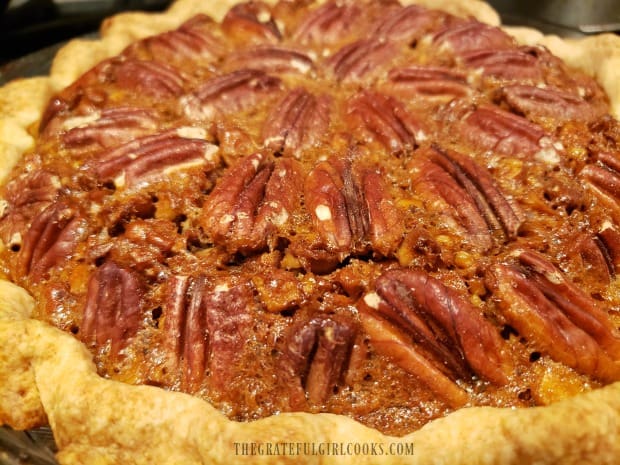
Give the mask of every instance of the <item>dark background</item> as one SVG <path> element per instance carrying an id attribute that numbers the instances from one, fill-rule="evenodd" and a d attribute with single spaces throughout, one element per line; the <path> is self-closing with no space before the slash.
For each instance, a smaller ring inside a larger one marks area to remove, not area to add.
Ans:
<path id="1" fill-rule="evenodd" d="M 171 2 L 170 0 L 10 0 L 0 0 L 0 63 L 4 63 L 45 47 L 50 46 L 77 36 L 91 33 L 97 30 L 103 18 L 124 10 L 148 10 L 153 11 L 165 9 Z"/>

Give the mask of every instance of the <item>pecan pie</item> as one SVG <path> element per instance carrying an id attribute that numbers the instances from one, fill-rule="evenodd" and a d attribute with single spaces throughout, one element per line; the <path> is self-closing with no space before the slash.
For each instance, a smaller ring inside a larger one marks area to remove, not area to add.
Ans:
<path id="1" fill-rule="evenodd" d="M 310 2 L 301 0 L 208 5 L 192 0 L 181 0 L 165 15 L 124 15 L 106 24 L 101 42 L 70 44 L 57 59 L 51 78 L 9 85 L 0 97 L 18 96 L 0 107 L 6 117 L 0 127 L 5 177 L 0 193 L 0 341 L 0 422 L 19 428 L 51 424 L 63 463 L 229 463 L 249 459 L 234 453 L 233 442 L 326 442 L 415 443 L 415 455 L 396 459 L 422 463 L 612 463 L 618 458 L 620 355 L 620 132 L 617 79 L 618 39 L 609 35 L 571 44 L 518 29 L 510 36 L 485 4 L 442 2 L 443 10 L 388 0 Z M 397 457 L 342 456 L 329 460 L 388 461 Z M 281 463 L 301 458 L 279 455 Z"/>

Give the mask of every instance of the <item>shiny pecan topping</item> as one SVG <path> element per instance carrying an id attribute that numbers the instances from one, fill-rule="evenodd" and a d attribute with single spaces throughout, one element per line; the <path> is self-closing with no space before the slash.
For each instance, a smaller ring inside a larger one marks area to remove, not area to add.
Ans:
<path id="1" fill-rule="evenodd" d="M 153 60 L 164 63 L 182 62 L 186 60 L 191 60 L 197 64 L 203 65 L 213 62 L 226 54 L 227 48 L 221 39 L 210 31 L 218 26 L 212 19 L 202 13 L 192 18 L 175 30 L 148 37 L 131 45 L 124 51 L 123 55 L 145 60 Z"/>
<path id="2" fill-rule="evenodd" d="M 116 357 L 120 352 L 135 335 L 140 327 L 143 303 L 144 287 L 140 278 L 134 273 L 110 261 L 98 268 L 90 277 L 83 316 L 79 332 L 81 339 L 89 343 L 93 342 L 100 348 L 110 342 L 110 354 Z"/>
<path id="3" fill-rule="evenodd" d="M 388 255 L 402 239 L 402 225 L 399 212 L 390 193 L 389 189 L 380 171 L 367 167 L 353 165 L 351 159 L 332 159 L 320 163 L 310 172 L 305 183 L 305 204 L 313 219 L 314 224 L 325 244 L 328 250 L 338 253 L 342 259 L 351 253 L 365 253 L 370 249 L 382 255 Z"/>
<path id="4" fill-rule="evenodd" d="M 499 50 L 491 48 L 490 49 L 475 50 L 475 51 L 463 54 L 461 57 L 466 67 L 481 69 L 484 76 L 490 76 L 506 80 L 517 80 L 521 81 L 528 80 L 539 82 L 543 79 L 543 70 L 539 65 L 539 61 L 536 54 L 530 53 L 531 49 L 526 48 Z"/>
<path id="5" fill-rule="evenodd" d="M 64 131 L 61 137 L 64 145 L 70 149 L 88 147 L 107 148 L 122 144 L 138 137 L 154 131 L 157 127 L 157 114 L 152 110 L 148 109 L 124 107 L 106 109 L 85 115 L 73 116 L 62 121 L 61 130 Z"/>
<path id="6" fill-rule="evenodd" d="M 385 272 L 377 279 L 374 292 L 366 294 L 358 304 L 363 327 L 370 337 L 372 344 L 378 352 L 386 356 L 402 368 L 418 377 L 434 391 L 454 406 L 463 405 L 467 400 L 467 394 L 454 382 L 459 379 L 466 380 L 471 378 L 472 372 L 497 385 L 505 385 L 513 369 L 512 361 L 508 356 L 501 337 L 495 327 L 482 316 L 481 311 L 473 306 L 456 291 L 422 271 L 411 269 L 396 269 Z"/>
<path id="7" fill-rule="evenodd" d="M 360 8 L 353 3 L 347 2 L 342 3 L 334 1 L 329 1 L 309 13 L 302 21 L 293 33 L 293 40 L 299 43 L 306 44 L 312 43 L 323 44 L 331 44 L 339 41 L 349 34 L 353 29 L 359 20 L 362 12 Z"/>
<path id="8" fill-rule="evenodd" d="M 327 67 L 338 81 L 354 82 L 366 79 L 371 75 L 376 75 L 381 71 L 383 67 L 396 57 L 398 49 L 394 43 L 373 38 L 360 40 L 344 46 L 328 58 L 326 62 Z"/>
<path id="9" fill-rule="evenodd" d="M 148 61 L 129 59 L 117 62 L 112 68 L 108 79 L 116 83 L 119 87 L 130 90 L 134 92 L 138 91 L 157 98 L 178 97 L 182 95 L 184 91 L 185 81 L 176 69 L 167 64 L 152 61 Z"/>
<path id="10" fill-rule="evenodd" d="M 605 114 L 605 109 L 594 105 L 570 93 L 549 87 L 543 88 L 535 86 L 517 84 L 503 87 L 499 94 L 499 98 L 503 101 L 514 111 L 525 116 L 530 120 L 539 117 L 552 117 L 559 121 L 569 120 L 592 121 Z"/>
<path id="11" fill-rule="evenodd" d="M 308 403 L 314 406 L 319 406 L 325 403 L 333 393 L 335 388 L 341 385 L 343 378 L 348 366 L 350 356 L 357 330 L 356 325 L 352 319 L 339 315 L 318 315 L 307 321 L 298 322 L 289 328 L 284 347 L 282 364 L 285 375 L 292 383 L 291 403 L 293 408 L 301 408 Z"/>
<path id="12" fill-rule="evenodd" d="M 485 250 L 492 246 L 492 232 L 501 233 L 506 240 L 515 239 L 522 223 L 518 209 L 501 191 L 488 171 L 468 157 L 455 151 L 446 151 L 436 146 L 425 150 L 413 159 L 409 166 L 412 170 L 414 190 L 419 193 L 440 198 L 452 208 L 459 222 L 467 231 L 474 243 Z"/>
<path id="13" fill-rule="evenodd" d="M 413 46 L 420 39 L 433 28 L 441 16 L 435 11 L 416 5 L 409 5 L 405 7 L 388 8 L 386 14 L 381 17 L 375 24 L 373 30 L 374 35 L 381 38 L 392 41 L 405 42 Z"/>
<path id="14" fill-rule="evenodd" d="M 301 88 L 297 88 L 288 93 L 280 103 L 269 114 L 264 124 L 262 133 L 264 146 L 275 152 L 288 156 L 300 156 L 300 150 L 317 144 L 328 130 L 330 121 L 330 99 L 326 96 L 316 96 Z"/>
<path id="15" fill-rule="evenodd" d="M 386 91 L 407 98 L 423 97 L 430 98 L 456 98 L 463 97 L 469 94 L 470 89 L 467 83 L 467 78 L 464 73 L 447 68 L 426 66 L 409 66 L 405 68 L 399 68 L 391 70 L 388 74 L 389 84 L 385 85 Z"/>
<path id="16" fill-rule="evenodd" d="M 433 42 L 437 47 L 446 47 L 458 56 L 477 50 L 486 49 L 500 50 L 514 48 L 516 43 L 513 38 L 499 28 L 491 26 L 475 20 L 467 20 L 465 21 L 458 21 L 448 25 L 434 35 Z"/>
<path id="17" fill-rule="evenodd" d="M 185 113 L 192 119 L 211 119 L 218 113 L 228 114 L 238 112 L 255 105 L 265 97 L 278 91 L 283 87 L 280 79 L 269 75 L 259 70 L 244 69 L 211 79 L 191 94 L 182 99 Z"/>
<path id="18" fill-rule="evenodd" d="M 228 12 L 222 21 L 222 29 L 231 37 L 241 43 L 245 44 L 249 41 L 255 43 L 260 43 L 267 42 L 274 43 L 279 41 L 282 36 L 277 24 L 272 14 L 271 7 L 265 3 L 260 1 L 251 1 L 233 6 Z"/>
<path id="19" fill-rule="evenodd" d="M 25 234 L 19 255 L 19 268 L 22 275 L 29 275 L 35 281 L 43 278 L 50 269 L 71 257 L 77 243 L 85 233 L 85 227 L 77 210 L 62 202 L 58 202 L 50 205 L 34 218 L 27 233 Z"/>
<path id="20" fill-rule="evenodd" d="M 91 172 L 102 182 L 113 181 L 117 188 L 132 187 L 148 181 L 164 178 L 174 172 L 197 166 L 203 166 L 214 168 L 219 163 L 218 148 L 205 140 L 206 132 L 200 128 L 186 127 L 168 131 L 156 135 L 139 138 L 110 151 L 99 154 L 98 158 L 89 162 L 86 166 L 87 170 Z"/>
<path id="21" fill-rule="evenodd" d="M 349 122 L 353 129 L 361 133 L 359 137 L 363 140 L 376 140 L 392 153 L 398 155 L 410 152 L 417 147 L 417 143 L 425 140 L 426 136 L 421 124 L 411 115 L 399 101 L 394 98 L 379 93 L 368 91 L 362 91 L 349 102 L 347 110 Z"/>
<path id="22" fill-rule="evenodd" d="M 620 335 L 607 314 L 598 302 L 578 288 L 575 284 L 568 280 L 562 272 L 539 253 L 528 250 L 514 251 L 515 262 L 498 264 L 492 270 L 488 280 L 489 286 L 498 298 L 500 308 L 508 322 L 524 337 L 558 361 L 578 371 L 605 381 L 615 381 L 620 379 L 620 364 L 616 363 L 620 356 Z"/>
<path id="23" fill-rule="evenodd" d="M 462 138 L 471 143 L 474 147 L 497 152 L 502 154 L 514 156 L 532 156 L 538 160 L 550 164 L 557 164 L 563 148 L 561 144 L 552 140 L 541 127 L 519 116 L 492 106 L 485 106 L 479 107 L 465 116 L 459 127 Z"/>
<path id="24" fill-rule="evenodd" d="M 224 67 L 231 70 L 238 69 L 253 69 L 273 73 L 286 73 L 311 74 L 315 68 L 313 60 L 303 52 L 281 46 L 269 45 L 262 45 L 228 55 L 224 63 Z"/>
<path id="25" fill-rule="evenodd" d="M 203 207 L 201 222 L 204 229 L 216 244 L 224 245 L 229 252 L 251 252 L 274 246 L 279 237 L 283 237 L 288 233 L 285 227 L 288 223 L 291 216 L 299 207 L 300 198 L 301 166 L 293 159 L 279 159 L 275 161 L 264 154 L 258 153 L 244 158 L 225 173 L 207 199 Z"/>

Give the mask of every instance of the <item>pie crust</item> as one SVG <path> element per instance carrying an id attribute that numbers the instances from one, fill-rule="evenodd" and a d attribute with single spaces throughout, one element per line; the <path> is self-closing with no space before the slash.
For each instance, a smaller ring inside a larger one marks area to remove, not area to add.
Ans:
<path id="1" fill-rule="evenodd" d="M 58 459 L 62 464 L 153 463 L 342 463 L 489 464 L 613 464 L 620 458 L 620 382 L 548 406 L 522 409 L 479 407 L 461 409 L 402 438 L 389 437 L 343 416 L 329 414 L 286 413 L 251 422 L 233 422 L 206 402 L 186 394 L 165 391 L 153 386 L 133 386 L 99 377 L 87 348 L 70 335 L 30 317 L 35 303 L 25 290 L 5 280 L 0 280 L 0 423 L 20 430 L 49 423 L 59 448 Z M 127 13 L 105 21 L 100 41 L 74 40 L 57 55 L 49 77 L 15 81 L 0 89 L 0 182 L 34 141 L 32 135 L 48 98 L 104 58 L 118 53 L 134 40 L 170 29 L 201 11 L 219 20 L 235 1 L 201 2 L 197 0 L 179 0 L 164 14 Z M 541 43 L 566 62 L 594 76 L 609 94 L 613 114 L 620 118 L 620 37 L 607 35 L 569 41 L 521 28 L 506 28 L 522 43 Z M 461 16 L 472 15 L 489 24 L 499 25 L 498 16 L 484 2 L 459 0 L 417 1 Z M 373 445 L 386 455 L 365 454 L 304 454 L 303 444 L 328 444 L 345 446 L 349 443 Z M 288 453 L 244 455 L 239 448 L 241 444 L 281 444 Z M 414 446 L 412 455 L 387 455 L 398 444 Z"/>

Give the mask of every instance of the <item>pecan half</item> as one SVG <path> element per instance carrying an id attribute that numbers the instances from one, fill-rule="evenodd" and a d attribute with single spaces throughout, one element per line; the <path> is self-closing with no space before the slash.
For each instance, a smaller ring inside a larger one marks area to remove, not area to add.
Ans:
<path id="1" fill-rule="evenodd" d="M 111 108 L 85 115 L 73 116 L 62 121 L 62 141 L 65 147 L 72 149 L 93 146 L 97 148 L 108 148 L 124 143 L 153 131 L 157 128 L 157 116 L 155 112 L 149 109 L 126 107 Z"/>
<path id="2" fill-rule="evenodd" d="M 157 98 L 178 97 L 182 95 L 184 91 L 185 81 L 176 69 L 167 64 L 151 61 L 146 61 L 130 59 L 126 59 L 118 62 L 111 69 L 108 79 L 116 83 L 119 87 L 133 91 L 137 91 Z"/>
<path id="3" fill-rule="evenodd" d="M 402 239 L 402 227 L 400 216 L 381 173 L 368 167 L 353 167 L 350 159 L 333 159 L 320 163 L 310 172 L 305 183 L 305 204 L 312 217 L 315 226 L 328 249 L 338 253 L 342 259 L 350 253 L 365 253 L 371 248 L 380 254 L 386 255 L 394 249 Z"/>
<path id="4" fill-rule="evenodd" d="M 363 330 L 369 337 L 372 345 L 378 353 L 386 357 L 404 370 L 418 378 L 434 392 L 448 403 L 451 407 L 456 408 L 464 406 L 469 401 L 467 393 L 462 389 L 447 375 L 426 357 L 422 350 L 417 350 L 411 342 L 411 338 L 381 317 L 371 312 L 362 309 L 360 313 L 360 319 Z"/>
<path id="5" fill-rule="evenodd" d="M 390 71 L 388 75 L 389 84 L 385 86 L 386 91 L 407 98 L 423 97 L 428 98 L 459 98 L 468 95 L 470 91 L 465 74 L 448 68 L 425 66 L 409 66 L 405 68 L 397 68 Z"/>
<path id="6" fill-rule="evenodd" d="M 516 80 L 521 81 L 530 80 L 536 82 L 542 81 L 543 77 L 543 71 L 539 64 L 537 56 L 529 52 L 528 48 L 497 50 L 492 48 L 479 50 L 463 54 L 461 57 L 465 66 L 471 68 L 481 69 L 484 76 L 490 76 L 505 80 Z"/>
<path id="7" fill-rule="evenodd" d="M 213 62 L 226 54 L 227 48 L 221 39 L 210 31 L 218 26 L 208 15 L 200 14 L 187 21 L 176 30 L 166 32 L 153 36 L 148 37 L 131 45 L 124 51 L 123 55 L 145 60 L 153 60 L 164 63 L 182 62 L 186 60 L 190 60 L 203 66 Z"/>
<path id="8" fill-rule="evenodd" d="M 617 227 L 609 222 L 605 222 L 596 235 L 597 242 L 599 245 L 609 267 L 612 272 L 613 277 L 620 269 L 620 232 Z"/>
<path id="9" fill-rule="evenodd" d="M 330 99 L 326 96 L 316 96 L 301 88 L 297 88 L 288 93 L 280 103 L 269 114 L 263 126 L 262 134 L 264 146 L 275 152 L 288 156 L 301 156 L 300 151 L 308 147 L 314 146 L 322 139 L 329 127 L 330 119 Z"/>
<path id="10" fill-rule="evenodd" d="M 342 39 L 350 33 L 359 21 L 361 16 L 361 9 L 353 3 L 347 2 L 342 3 L 334 1 L 329 1 L 309 13 L 293 33 L 293 40 L 298 43 L 307 44 L 311 43 L 324 44 L 329 44 L 337 42 Z"/>
<path id="11" fill-rule="evenodd" d="M 428 33 L 439 20 L 441 16 L 434 10 L 430 10 L 417 5 L 410 5 L 400 8 L 388 8 L 386 14 L 379 18 L 372 30 L 374 35 L 381 38 L 392 41 L 404 42 L 413 45 L 427 33 Z"/>
<path id="12" fill-rule="evenodd" d="M 531 119 L 538 117 L 553 117 L 559 121 L 569 120 L 592 121 L 603 115 L 606 109 L 592 104 L 570 93 L 549 87 L 543 88 L 527 85 L 512 85 L 503 87 L 499 93 L 499 98 L 503 101 L 513 110 Z"/>
<path id="13" fill-rule="evenodd" d="M 32 172 L 22 175 L 10 181 L 6 186 L 4 194 L 4 199 L 0 199 L 0 239 L 5 245 L 13 250 L 17 250 L 21 247 L 24 235 L 32 219 L 53 202 L 57 199 L 61 186 L 59 177 L 46 170 L 36 170 Z"/>
<path id="14" fill-rule="evenodd" d="M 447 47 L 455 54 L 459 56 L 475 50 L 486 49 L 500 50 L 514 48 L 516 44 L 513 38 L 499 28 L 491 26 L 475 20 L 466 20 L 452 23 L 448 25 L 434 35 L 433 40 L 434 45 L 441 47 Z"/>
<path id="15" fill-rule="evenodd" d="M 250 1 L 233 6 L 224 17 L 222 21 L 222 28 L 229 36 L 242 43 L 246 44 L 250 41 L 256 43 L 269 42 L 274 43 L 279 41 L 282 36 L 277 24 L 272 15 L 271 7 L 265 3 L 260 1 Z"/>
<path id="16" fill-rule="evenodd" d="M 551 164 L 556 164 L 559 160 L 559 155 L 562 150 L 561 144 L 555 143 L 546 134 L 542 128 L 524 118 L 498 108 L 484 105 L 479 107 L 470 113 L 461 121 L 459 130 L 462 138 L 471 143 L 474 147 L 497 152 L 502 154 L 514 156 L 529 156 Z"/>
<path id="17" fill-rule="evenodd" d="M 356 95 L 348 104 L 347 113 L 349 123 L 360 135 L 363 140 L 376 140 L 392 153 L 398 155 L 410 152 L 417 147 L 417 142 L 427 139 L 422 126 L 405 108 L 399 101 L 391 97 L 378 93 L 365 90 Z"/>
<path id="18" fill-rule="evenodd" d="M 92 274 L 88 284 L 87 296 L 79 333 L 82 340 L 89 343 L 93 342 L 100 348 L 110 342 L 110 353 L 115 357 L 127 345 L 130 339 L 134 337 L 140 327 L 144 289 L 140 278 L 131 271 L 120 267 L 113 262 L 107 262 Z"/>
<path id="19" fill-rule="evenodd" d="M 285 374 L 293 383 L 293 391 L 291 395 L 291 403 L 293 408 L 302 408 L 307 403 L 314 406 L 319 406 L 325 403 L 334 392 L 334 388 L 340 385 L 347 368 L 356 333 L 356 326 L 352 319 L 337 315 L 318 315 L 307 321 L 301 321 L 289 328 L 282 357 L 282 363 Z"/>
<path id="20" fill-rule="evenodd" d="M 120 55 L 102 61 L 84 74 L 72 84 L 51 99 L 44 111 L 39 128 L 40 133 L 46 136 L 53 135 L 59 132 L 57 128 L 62 128 L 62 122 L 56 123 L 53 127 L 49 127 L 53 120 L 60 117 L 64 119 L 77 115 L 90 115 L 106 107 L 112 107 L 120 101 L 117 92 L 125 93 L 127 98 L 134 99 L 137 95 L 157 99 L 178 99 L 185 91 L 187 76 L 178 69 L 166 63 L 161 63 L 149 60 L 142 60 Z"/>
<path id="21" fill-rule="evenodd" d="M 570 243 L 574 244 L 569 250 L 568 256 L 571 260 L 571 264 L 577 267 L 578 272 L 586 274 L 591 278 L 592 286 L 590 291 L 593 296 L 598 287 L 601 293 L 616 277 L 620 269 L 620 230 L 610 221 L 606 219 L 596 232 L 584 232 L 577 235 Z"/>
<path id="22" fill-rule="evenodd" d="M 204 166 L 212 169 L 219 163 L 218 148 L 205 140 L 206 134 L 204 130 L 197 128 L 187 127 L 168 131 L 156 135 L 139 138 L 108 152 L 101 153 L 97 160 L 93 160 L 86 164 L 86 170 L 92 172 L 100 182 L 113 181 L 116 187 L 133 187 L 141 183 L 166 177 L 173 172 L 197 166 Z"/>
<path id="23" fill-rule="evenodd" d="M 206 308 L 207 281 L 205 277 L 174 276 L 167 281 L 166 299 L 163 306 L 164 326 L 164 348 L 169 358 L 170 368 L 181 373 L 181 386 L 184 391 L 194 391 L 203 380 L 208 361 L 207 306 Z"/>
<path id="24" fill-rule="evenodd" d="M 576 238 L 574 247 L 571 249 L 569 255 L 573 255 L 573 259 L 577 258 L 580 262 L 581 268 L 592 278 L 596 285 L 601 284 L 607 287 L 616 273 L 616 268 L 611 261 L 610 253 L 606 246 L 598 235 L 594 234 L 583 233 Z"/>
<path id="25" fill-rule="evenodd" d="M 229 252 L 251 252 L 275 245 L 279 236 L 287 234 L 286 227 L 291 216 L 299 207 L 300 197 L 301 169 L 299 163 L 291 159 L 279 159 L 275 161 L 263 154 L 259 153 L 244 158 L 224 174 L 205 202 L 200 222 L 202 226 L 216 244 L 224 245 Z"/>
<path id="26" fill-rule="evenodd" d="M 47 170 L 42 169 L 30 172 L 20 176 L 9 182 L 6 187 L 5 199 L 13 209 L 23 209 L 27 207 L 38 207 L 47 205 L 55 200 L 57 197 L 61 186 L 59 177 L 53 173 Z"/>
<path id="27" fill-rule="evenodd" d="M 223 66 L 227 69 L 253 69 L 273 73 L 282 73 L 311 74 L 315 68 L 313 60 L 306 54 L 295 49 L 272 45 L 262 45 L 239 52 L 228 55 Z"/>
<path id="28" fill-rule="evenodd" d="M 259 70 L 244 69 L 211 79 L 191 94 L 182 99 L 185 113 L 192 119 L 211 119 L 218 113 L 226 114 L 238 112 L 254 106 L 264 98 L 282 89 L 282 83 L 280 79 L 269 75 Z"/>
<path id="29" fill-rule="evenodd" d="M 373 39 L 360 40 L 344 46 L 337 51 L 327 59 L 326 64 L 329 69 L 337 80 L 347 82 L 356 82 L 363 79 L 367 79 L 369 75 L 376 75 L 381 72 L 383 66 L 387 64 L 396 57 L 398 50 L 397 46 L 392 42 L 381 40 Z"/>
<path id="30" fill-rule="evenodd" d="M 168 356 L 168 362 L 171 369 L 179 372 L 182 390 L 192 392 L 200 388 L 206 380 L 219 389 L 226 389 L 227 384 L 238 374 L 230 369 L 239 358 L 250 335 L 249 330 L 252 320 L 248 311 L 253 298 L 250 286 L 202 276 L 189 276 L 177 275 L 168 280 L 163 312 L 165 320 L 163 330 L 164 348 Z"/>
<path id="31" fill-rule="evenodd" d="M 565 277 L 563 273 L 540 254 L 529 250 L 519 250 L 513 254 L 516 258 L 516 263 L 507 263 L 496 265 L 492 270 L 488 280 L 490 287 L 500 300 L 500 307 L 506 319 L 521 334 L 546 352 L 553 358 L 581 372 L 605 381 L 614 381 L 620 379 L 620 366 L 617 362 L 620 356 L 620 335 L 610 320 L 609 316 L 594 299 L 587 295 Z"/>
<path id="32" fill-rule="evenodd" d="M 76 209 L 63 202 L 58 202 L 52 204 L 35 217 L 23 239 L 23 243 L 19 255 L 19 270 L 21 275 L 29 275 L 35 281 L 40 280 L 51 268 L 60 264 L 71 256 L 78 242 L 85 232 L 85 227 Z"/>
<path id="33" fill-rule="evenodd" d="M 595 155 L 595 159 L 594 163 L 588 164 L 582 169 L 579 175 L 594 194 L 605 209 L 613 216 L 616 221 L 620 221 L 620 157 L 618 153 L 606 152 L 600 152 Z"/>
<path id="34" fill-rule="evenodd" d="M 515 205 L 511 203 L 501 191 L 488 171 L 477 164 L 470 158 L 455 151 L 445 151 L 436 146 L 424 151 L 408 165 L 412 169 L 414 190 L 440 197 L 453 208 L 460 224 L 464 226 L 474 241 L 483 249 L 489 249 L 492 244 L 491 231 L 501 231 L 506 240 L 515 239 L 522 223 L 519 211 Z"/>
<path id="35" fill-rule="evenodd" d="M 468 379 L 471 370 L 497 385 L 505 385 L 514 368 L 508 356 L 501 337 L 495 327 L 482 316 L 481 312 L 455 290 L 446 286 L 440 281 L 419 270 L 409 269 L 395 269 L 383 273 L 375 283 L 376 292 L 367 294 L 358 305 L 362 312 L 370 313 L 394 326 L 393 334 L 400 332 L 410 340 L 408 344 L 429 360 L 424 363 L 416 359 L 412 363 L 421 365 L 421 370 L 425 373 L 423 381 L 433 388 L 432 373 L 439 372 L 451 379 Z M 381 341 L 376 322 L 372 332 Z M 386 355 L 392 355 L 387 350 Z M 401 338 L 402 343 L 407 343 Z"/>
<path id="36" fill-rule="evenodd" d="M 250 312 L 254 305 L 254 297 L 252 287 L 249 283 L 233 283 L 226 279 L 215 280 L 212 290 L 206 297 L 205 305 L 207 309 L 206 319 L 207 331 L 209 338 L 209 385 L 223 393 L 235 378 L 246 376 L 244 372 L 233 368 L 240 363 L 245 348 L 254 335 L 253 328 L 255 321 Z"/>

